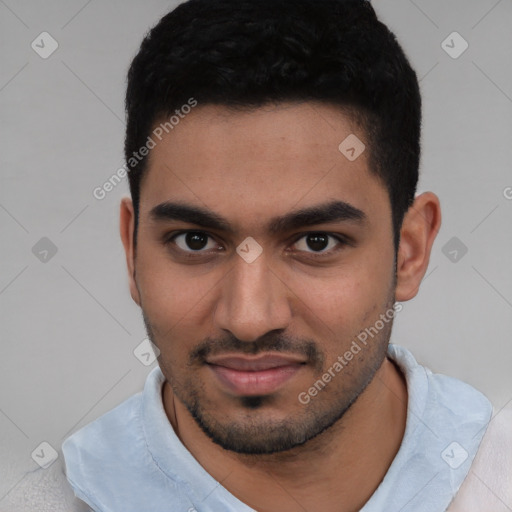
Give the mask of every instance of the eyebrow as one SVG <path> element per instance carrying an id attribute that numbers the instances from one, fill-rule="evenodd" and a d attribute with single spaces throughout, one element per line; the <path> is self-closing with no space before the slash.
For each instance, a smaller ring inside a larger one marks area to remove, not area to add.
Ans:
<path id="1" fill-rule="evenodd" d="M 270 234 L 282 233 L 303 227 L 312 226 L 317 224 L 350 221 L 360 224 L 365 224 L 368 220 L 367 216 L 363 211 L 348 203 L 337 200 L 305 208 L 300 209 L 272 219 L 268 222 L 267 229 Z M 232 234 L 234 230 L 230 223 L 224 218 L 206 208 L 168 201 L 160 204 L 150 210 L 150 218 L 155 221 L 181 221 L 197 225 L 205 228 L 214 229 Z"/>

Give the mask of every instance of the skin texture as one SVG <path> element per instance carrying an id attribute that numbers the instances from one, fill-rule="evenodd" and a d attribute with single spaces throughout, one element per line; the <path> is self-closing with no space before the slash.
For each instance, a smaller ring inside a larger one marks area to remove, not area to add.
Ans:
<path id="1" fill-rule="evenodd" d="M 198 106 L 151 151 L 147 174 L 142 183 L 137 249 L 133 240 L 134 216 L 131 200 L 122 200 L 120 231 L 126 254 L 132 299 L 141 306 L 149 336 L 160 350 L 159 364 L 166 378 L 162 396 L 167 417 L 182 442 L 208 472 L 238 498 L 259 511 L 358 511 L 379 485 L 400 446 L 405 427 L 408 393 L 402 373 L 385 356 L 391 330 L 391 321 L 306 405 L 298 400 L 351 345 L 361 331 L 372 326 L 396 302 L 414 298 L 427 268 L 431 249 L 441 221 L 438 197 L 429 192 L 419 195 L 403 221 L 399 251 L 395 262 L 389 197 L 383 183 L 368 170 L 367 150 L 352 163 L 337 148 L 351 132 L 364 142 L 366 134 L 337 107 L 309 102 L 273 105 L 250 111 L 234 111 L 222 106 Z M 257 399 L 240 396 L 226 388 L 205 361 L 209 356 L 228 353 L 245 354 L 261 352 L 293 355 L 304 362 L 297 372 L 277 390 Z M 365 221 L 345 220 L 298 227 L 277 233 L 267 230 L 270 219 L 337 200 L 348 203 L 365 213 Z M 210 210 L 230 223 L 231 232 L 179 220 L 154 220 L 150 210 L 167 200 Z M 192 255 L 184 236 L 171 238 L 182 230 L 200 231 L 209 235 L 207 247 Z M 235 250 L 248 237 L 255 239 L 264 251 L 254 262 L 248 264 Z M 318 254 L 308 245 L 306 235 L 312 231 L 345 238 L 346 244 L 329 237 L 329 245 Z"/>

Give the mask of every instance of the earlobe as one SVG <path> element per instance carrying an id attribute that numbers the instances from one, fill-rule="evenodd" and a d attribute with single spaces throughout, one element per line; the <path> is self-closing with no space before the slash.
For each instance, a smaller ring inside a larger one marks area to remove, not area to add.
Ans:
<path id="1" fill-rule="evenodd" d="M 124 247 L 129 279 L 130 292 L 133 300 L 140 306 L 140 297 L 136 283 L 135 276 L 135 257 L 134 238 L 133 240 L 135 218 L 133 204 L 131 198 L 122 198 L 120 206 L 120 235 Z"/>
<path id="2" fill-rule="evenodd" d="M 417 197 L 406 214 L 402 225 L 399 250 L 397 257 L 397 284 L 395 292 L 396 301 L 404 301 L 412 299 L 417 293 L 427 269 L 433 244 L 441 224 L 441 209 L 438 197 L 431 192 L 425 192 Z"/>

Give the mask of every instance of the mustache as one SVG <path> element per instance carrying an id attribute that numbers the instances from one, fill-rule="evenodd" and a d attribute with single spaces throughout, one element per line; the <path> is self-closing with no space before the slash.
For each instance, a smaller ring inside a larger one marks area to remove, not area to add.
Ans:
<path id="1" fill-rule="evenodd" d="M 243 341 L 230 334 L 222 338 L 217 338 L 209 337 L 205 339 L 190 353 L 189 360 L 189 365 L 204 364 L 208 357 L 218 355 L 225 353 L 235 353 L 247 355 L 255 355 L 266 352 L 280 352 L 299 355 L 306 359 L 307 363 L 311 364 L 317 368 L 321 369 L 323 367 L 324 357 L 313 340 L 305 339 L 301 339 L 280 333 L 268 333 L 253 341 Z"/>

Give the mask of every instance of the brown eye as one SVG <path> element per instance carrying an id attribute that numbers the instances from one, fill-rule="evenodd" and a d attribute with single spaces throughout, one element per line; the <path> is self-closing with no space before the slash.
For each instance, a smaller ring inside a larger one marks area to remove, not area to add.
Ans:
<path id="1" fill-rule="evenodd" d="M 314 254 L 314 253 L 325 254 L 329 253 L 338 246 L 346 244 L 342 239 L 327 233 L 318 232 L 316 233 L 309 233 L 303 236 L 295 242 L 294 247 L 298 251 Z"/>
<path id="2" fill-rule="evenodd" d="M 203 232 L 193 231 L 177 234 L 170 240 L 182 250 L 188 252 L 205 252 L 204 249 L 209 250 L 218 246 L 209 235 Z"/>
<path id="3" fill-rule="evenodd" d="M 309 248 L 314 251 L 321 251 L 325 249 L 328 245 L 329 241 L 329 237 L 324 234 L 311 234 L 306 237 L 306 243 Z"/>

